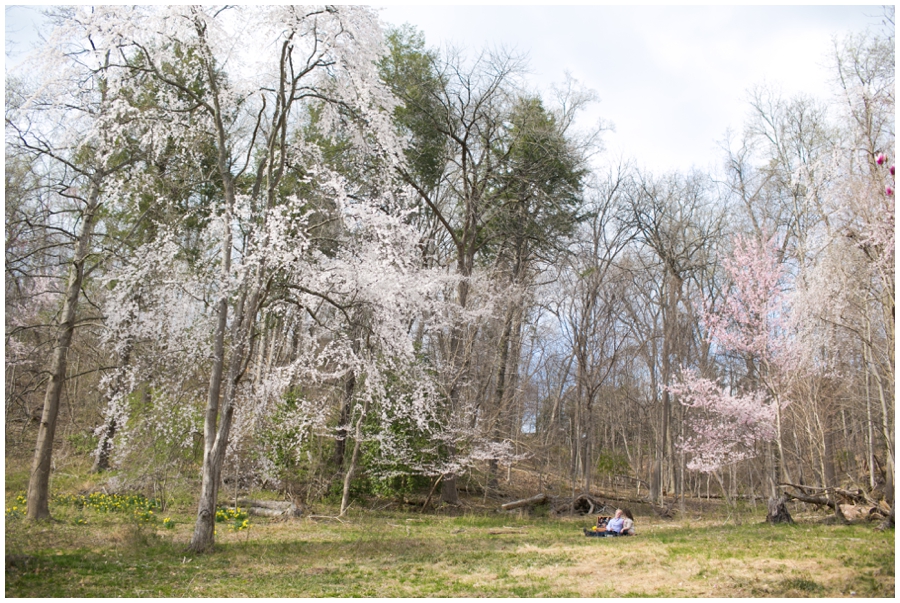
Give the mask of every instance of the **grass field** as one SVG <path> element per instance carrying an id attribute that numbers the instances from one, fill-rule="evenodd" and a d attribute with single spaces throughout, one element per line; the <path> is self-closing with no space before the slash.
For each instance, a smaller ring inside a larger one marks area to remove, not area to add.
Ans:
<path id="1" fill-rule="evenodd" d="M 6 493 L 6 597 L 315 597 L 319 596 L 416 597 L 894 597 L 894 531 L 874 531 L 874 524 L 827 525 L 820 516 L 797 517 L 796 526 L 771 526 L 763 523 L 764 514 L 747 513 L 737 526 L 719 519 L 661 520 L 637 514 L 637 537 L 616 539 L 583 538 L 581 531 L 591 518 L 529 518 L 470 512 L 455 516 L 354 510 L 343 520 L 303 518 L 281 521 L 259 518 L 228 518 L 218 525 L 216 551 L 200 556 L 186 552 L 193 525 L 191 508 L 160 513 L 142 502 L 121 502 L 130 508 L 117 512 L 112 500 L 80 503 L 60 496 L 51 506 L 55 521 L 35 524 L 23 520 L 21 499 Z"/>

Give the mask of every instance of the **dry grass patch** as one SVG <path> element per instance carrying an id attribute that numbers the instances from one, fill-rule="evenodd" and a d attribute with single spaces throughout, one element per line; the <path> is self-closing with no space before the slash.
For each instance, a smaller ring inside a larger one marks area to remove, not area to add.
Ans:
<path id="1" fill-rule="evenodd" d="M 868 526 L 769 526 L 765 524 L 748 524 L 737 527 L 707 525 L 701 529 L 658 526 L 633 539 L 588 539 L 592 546 L 573 566 L 545 574 L 555 582 L 575 584 L 579 596 L 753 597 L 770 596 L 849 596 L 860 594 L 875 596 L 894 596 L 894 572 L 885 571 L 893 565 L 894 551 L 892 534 L 878 535 Z M 854 533 L 860 536 L 821 536 L 825 533 Z"/>

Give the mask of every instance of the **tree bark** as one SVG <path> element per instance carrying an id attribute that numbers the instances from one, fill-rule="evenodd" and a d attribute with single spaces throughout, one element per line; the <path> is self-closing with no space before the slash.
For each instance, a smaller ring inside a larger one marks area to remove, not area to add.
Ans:
<path id="1" fill-rule="evenodd" d="M 768 514 L 766 520 L 767 522 L 772 524 L 787 523 L 794 523 L 786 505 L 787 500 L 787 496 L 783 494 L 777 498 L 770 498 L 768 502 Z"/>
<path id="2" fill-rule="evenodd" d="M 355 372 L 351 370 L 346 379 L 344 385 L 344 391 L 342 399 L 340 419 L 335 441 L 335 449 L 333 457 L 333 462 L 338 472 L 343 471 L 346 446 L 346 440 L 348 436 L 348 430 L 346 426 L 350 419 L 353 395 L 356 384 Z"/>
<path id="3" fill-rule="evenodd" d="M 368 399 L 366 399 L 361 413 L 358 419 L 355 430 L 354 446 L 349 465 L 344 478 L 341 505 L 339 516 L 344 516 L 349 506 L 350 487 L 356 470 L 359 452 L 361 446 L 362 436 L 362 425 L 366 417 L 368 409 Z"/>
<path id="4" fill-rule="evenodd" d="M 499 344 L 500 350 L 497 373 L 497 383 L 494 395 L 495 420 L 492 429 L 492 439 L 500 442 L 501 432 L 501 424 L 506 414 L 506 379 L 510 348 L 513 317 L 513 310 L 509 307 L 504 323 L 504 327 Z M 487 489 L 494 491 L 498 488 L 497 472 L 498 466 L 496 459 L 490 459 Z"/>
<path id="5" fill-rule="evenodd" d="M 879 529 L 883 530 L 895 528 L 895 506 L 892 502 L 888 517 L 879 525 Z"/>
<path id="6" fill-rule="evenodd" d="M 823 458 L 824 486 L 829 499 L 836 503 L 835 494 L 834 490 L 837 484 L 834 460 L 834 434 L 832 428 L 833 415 L 830 408 L 826 408 L 823 414 Z M 844 521 L 839 504 L 834 504 L 835 514 L 839 521 Z"/>
<path id="7" fill-rule="evenodd" d="M 190 547 L 195 552 L 204 552 L 210 550 L 214 543 L 215 514 L 216 510 L 218 490 L 221 483 L 221 473 L 228 444 L 233 417 L 237 386 L 243 371 L 247 345 L 257 309 L 258 295 L 258 282 L 256 292 L 247 301 L 249 285 L 243 284 L 244 290 L 235 308 L 232 332 L 232 348 L 228 374 L 225 380 L 225 391 L 222 397 L 221 411 L 216 403 L 214 413 L 209 412 L 212 407 L 211 398 L 208 402 L 207 422 L 204 428 L 214 432 L 212 439 L 205 439 L 204 458 L 202 468 L 201 493 L 196 524 Z M 257 278 L 262 274 L 265 267 L 259 266 Z M 218 392 L 218 386 L 210 390 Z"/>
<path id="8" fill-rule="evenodd" d="M 457 476 L 454 474 L 446 474 L 441 484 L 441 501 L 444 503 L 456 506 L 460 505 L 457 483 Z"/>
<path id="9" fill-rule="evenodd" d="M 454 374 L 454 382 L 450 391 L 450 414 L 458 412 L 460 402 L 460 392 L 459 383 L 460 379 L 468 375 L 470 362 L 463 327 L 457 324 L 453 329 L 450 348 L 451 362 Z M 464 310 L 467 306 L 469 287 L 468 278 L 472 275 L 474 263 L 474 243 L 473 236 L 467 229 L 457 248 L 457 273 L 461 278 L 457 288 L 458 304 Z M 441 486 L 441 502 L 455 506 L 460 504 L 457 485 L 457 476 L 454 471 L 444 474 Z M 448 447 L 448 453 L 451 459 L 456 453 L 456 446 L 451 443 Z M 467 215 L 473 210 L 469 207 Z M 467 204 L 473 202 L 467 199 Z"/>
<path id="10" fill-rule="evenodd" d="M 202 466 L 201 491 L 196 525 L 190 545 L 191 551 L 200 552 L 209 550 L 214 544 L 215 510 L 221 473 L 221 461 L 224 457 L 224 445 L 216 438 L 218 429 L 220 396 L 225 364 L 225 337 L 228 319 L 228 297 L 223 293 L 217 304 L 217 320 L 214 335 L 213 359 L 204 424 L 204 454 Z M 222 180 L 225 203 L 224 230 L 221 272 L 224 283 L 230 278 L 232 252 L 232 214 L 235 203 L 235 188 L 228 164 L 226 135 L 219 104 L 216 76 L 212 70 L 212 65 L 207 65 L 208 75 L 211 84 L 216 110 L 214 115 L 217 140 L 217 167 Z"/>
<path id="11" fill-rule="evenodd" d="M 68 282 L 54 349 L 49 381 L 46 389 L 30 479 L 27 490 L 26 517 L 30 520 L 49 519 L 49 486 L 53 445 L 63 387 L 66 379 L 68 352 L 73 338 L 77 308 L 84 275 L 84 264 L 90 248 L 100 196 L 100 185 L 98 176 L 92 183 L 76 244 L 72 263 L 69 270 Z"/>
<path id="12" fill-rule="evenodd" d="M 106 425 L 100 438 L 94 462 L 91 469 L 91 473 L 101 473 L 109 469 L 109 458 L 112 451 L 112 445 L 117 429 L 117 422 L 115 416 L 110 416 L 107 420 Z"/>

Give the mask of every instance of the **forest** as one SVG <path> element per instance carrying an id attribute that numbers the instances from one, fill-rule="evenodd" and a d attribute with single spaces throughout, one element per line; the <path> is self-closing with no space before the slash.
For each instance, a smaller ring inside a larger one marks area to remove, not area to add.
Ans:
<path id="1" fill-rule="evenodd" d="M 58 458 L 80 456 L 90 461 L 106 492 L 147 494 L 164 501 L 175 492 L 191 492 L 196 515 L 189 548 L 205 552 L 215 544 L 217 507 L 260 489 L 303 505 L 332 500 L 340 517 L 360 501 L 414 498 L 424 507 L 458 507 L 461 496 L 505 501 L 511 482 L 527 474 L 531 491 L 567 497 L 615 492 L 669 513 L 693 499 L 761 502 L 771 523 L 789 521 L 797 504 L 817 505 L 842 518 L 842 506 L 858 502 L 893 527 L 895 465 L 894 12 L 888 8 L 883 26 L 836 41 L 830 57 L 833 98 L 784 97 L 763 85 L 751 91 L 750 117 L 722 147 L 719 172 L 654 173 L 603 152 L 604 123 L 587 128 L 581 117 L 597 96 L 572 79 L 543 94 L 528 87 L 526 60 L 504 50 L 433 48 L 414 27 L 384 28 L 371 7 L 100 6 L 51 9 L 44 47 L 21 69 L 7 72 L 5 116 L 5 455 L 28 469 L 25 518 L 48 519 Z"/>

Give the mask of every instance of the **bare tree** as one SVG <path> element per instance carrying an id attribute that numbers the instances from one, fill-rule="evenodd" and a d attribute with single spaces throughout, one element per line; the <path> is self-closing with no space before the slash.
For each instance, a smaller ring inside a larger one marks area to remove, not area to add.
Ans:
<path id="1" fill-rule="evenodd" d="M 681 176 L 677 174 L 654 180 L 643 176 L 629 199 L 628 220 L 638 242 L 651 254 L 645 257 L 656 265 L 660 273 L 659 290 L 650 296 L 651 303 L 659 309 L 660 333 L 646 334 L 653 342 L 648 341 L 645 348 L 652 374 L 659 377 L 651 381 L 652 387 L 661 387 L 657 441 L 650 483 L 650 498 L 655 501 L 661 501 L 664 478 L 673 491 L 679 487 L 675 472 L 672 426 L 672 404 L 666 386 L 670 384 L 677 367 L 689 360 L 696 336 L 696 322 L 687 293 L 687 284 L 711 264 L 710 254 L 722 233 L 724 214 L 710 194 L 708 181 L 700 174 Z M 660 341 L 657 349 L 656 338 Z"/>

